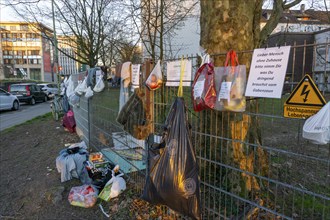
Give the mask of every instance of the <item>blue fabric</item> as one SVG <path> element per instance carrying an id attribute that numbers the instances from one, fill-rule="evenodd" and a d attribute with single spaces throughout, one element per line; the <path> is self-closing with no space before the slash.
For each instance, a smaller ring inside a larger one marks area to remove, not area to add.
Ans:
<path id="1" fill-rule="evenodd" d="M 96 75 L 96 71 L 98 70 L 102 70 L 101 69 L 100 67 L 94 67 L 96 68 L 92 68 L 88 70 L 88 73 L 86 81 L 87 85 L 88 88 L 90 86 L 92 89 L 94 86 L 94 76 Z"/>
<path id="2" fill-rule="evenodd" d="M 88 160 L 88 152 L 86 149 L 80 148 L 78 152 L 78 153 L 73 154 L 69 154 L 67 150 L 67 148 L 66 148 L 62 150 L 61 150 L 58 157 L 56 159 L 56 166 L 59 173 L 61 173 L 61 182 L 64 182 L 72 179 L 73 178 L 79 178 L 80 180 L 81 175 L 84 179 L 83 172 L 85 167 L 83 163 L 84 161 Z"/>

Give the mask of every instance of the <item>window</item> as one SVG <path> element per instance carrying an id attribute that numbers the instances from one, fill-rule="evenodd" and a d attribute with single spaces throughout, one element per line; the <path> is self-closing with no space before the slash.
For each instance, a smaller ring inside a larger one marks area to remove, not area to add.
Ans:
<path id="1" fill-rule="evenodd" d="M 41 80 L 41 69 L 35 69 L 31 68 L 30 71 L 30 78 L 36 80 Z"/>
<path id="2" fill-rule="evenodd" d="M 0 29 L 4 29 L 5 31 L 6 27 L 7 26 L 0 26 Z"/>
<path id="3" fill-rule="evenodd" d="M 6 33 L 2 33 L 1 36 L 2 38 L 6 38 Z"/>
<path id="4" fill-rule="evenodd" d="M 17 34 L 16 33 L 12 33 L 12 38 L 17 38 Z"/>
<path id="5" fill-rule="evenodd" d="M 30 33 L 26 33 L 26 38 L 31 38 L 32 36 L 32 34 Z"/>
<path id="6" fill-rule="evenodd" d="M 13 55 L 13 51 L 8 51 L 9 56 L 10 55 Z"/>
<path id="7" fill-rule="evenodd" d="M 4 63 L 7 64 L 9 64 L 9 59 L 4 59 Z"/>
<path id="8" fill-rule="evenodd" d="M 16 31 L 16 26 L 10 26 L 10 30 L 12 31 Z"/>
<path id="9" fill-rule="evenodd" d="M 6 50 L 4 50 L 3 53 L 3 55 L 8 55 L 8 51 Z"/>
<path id="10" fill-rule="evenodd" d="M 31 53 L 31 55 L 40 55 L 40 51 L 38 50 L 32 50 Z"/>
<path id="11" fill-rule="evenodd" d="M 29 30 L 28 25 L 20 25 L 20 30 L 24 31 L 28 31 Z"/>

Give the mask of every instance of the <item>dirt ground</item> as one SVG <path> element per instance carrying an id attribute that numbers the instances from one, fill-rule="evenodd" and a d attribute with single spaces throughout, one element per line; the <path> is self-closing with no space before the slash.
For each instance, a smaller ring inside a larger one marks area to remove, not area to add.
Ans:
<path id="1" fill-rule="evenodd" d="M 0 133 L 0 219 L 99 219 L 109 219 L 103 215 L 98 205 L 88 209 L 71 206 L 67 200 L 70 189 L 74 186 L 80 186 L 81 182 L 76 179 L 61 183 L 59 174 L 56 169 L 55 161 L 60 150 L 64 148 L 66 143 L 73 143 L 80 142 L 79 137 L 75 134 L 70 134 L 63 129 L 60 122 L 56 122 L 48 115 L 4 131 Z M 117 198 L 112 200 L 109 203 L 101 202 L 106 212 L 110 212 L 110 219 L 148 219 L 153 212 L 157 217 L 157 208 L 148 206 L 146 203 L 138 199 L 139 195 L 135 195 L 130 188 L 128 183 L 128 189 Z"/>

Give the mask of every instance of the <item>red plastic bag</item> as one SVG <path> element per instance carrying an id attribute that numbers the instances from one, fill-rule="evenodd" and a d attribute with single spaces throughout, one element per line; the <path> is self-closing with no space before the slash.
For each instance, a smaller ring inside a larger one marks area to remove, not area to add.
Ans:
<path id="1" fill-rule="evenodd" d="M 195 112 L 201 111 L 208 108 L 213 109 L 216 101 L 217 94 L 216 94 L 214 74 L 214 67 L 212 63 L 204 63 L 198 70 L 195 76 L 194 81 L 192 87 L 192 93 L 193 107 Z"/>
<path id="2" fill-rule="evenodd" d="M 70 110 L 64 115 L 63 120 L 63 124 L 62 122 L 63 127 L 65 127 L 70 133 L 74 133 L 75 132 L 76 124 L 73 111 L 71 110 Z"/>

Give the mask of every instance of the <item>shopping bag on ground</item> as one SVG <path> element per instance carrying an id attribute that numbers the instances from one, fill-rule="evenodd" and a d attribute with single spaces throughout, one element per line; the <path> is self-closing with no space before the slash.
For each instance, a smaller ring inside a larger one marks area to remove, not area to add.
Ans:
<path id="1" fill-rule="evenodd" d="M 192 86 L 192 99 L 194 111 L 198 112 L 209 108 L 213 109 L 216 99 L 216 94 L 214 78 L 214 67 L 212 63 L 204 63 L 198 70 L 195 76 Z"/>
<path id="2" fill-rule="evenodd" d="M 69 201 L 71 205 L 76 206 L 87 208 L 93 207 L 97 200 L 98 190 L 94 187 L 91 185 L 81 185 L 83 186 L 73 187 L 71 189 L 68 197 L 68 201 Z"/>
<path id="3" fill-rule="evenodd" d="M 246 107 L 246 100 L 244 94 L 246 83 L 246 65 L 239 65 L 237 56 L 235 51 L 232 50 L 227 53 L 227 55 L 224 67 L 216 67 L 215 69 L 217 98 L 215 104 L 214 109 L 216 110 L 223 111 L 244 112 Z"/>
<path id="4" fill-rule="evenodd" d="M 199 183 L 198 168 L 196 160 L 195 151 L 191 141 L 189 130 L 189 125 L 187 119 L 185 104 L 183 98 L 177 97 L 171 107 L 165 123 L 165 134 L 163 135 L 166 145 L 161 152 L 159 158 L 153 167 L 150 167 L 150 172 L 147 176 L 146 182 L 143 193 L 142 198 L 150 203 L 157 205 L 165 205 L 173 210 L 196 219 L 201 219 Z"/>
<path id="5" fill-rule="evenodd" d="M 304 125 L 303 128 L 303 138 L 310 140 L 314 143 L 323 145 L 324 144 L 330 143 L 330 102 L 328 102 L 318 113 L 310 117 L 306 120 Z"/>
<path id="6" fill-rule="evenodd" d="M 125 174 L 120 174 L 116 176 L 115 175 L 114 171 L 112 171 L 112 178 L 107 182 L 105 186 L 101 192 L 98 197 L 103 200 L 106 201 L 110 201 L 111 198 L 115 198 L 116 197 L 122 192 L 126 189 L 126 181 L 121 177 Z"/>

